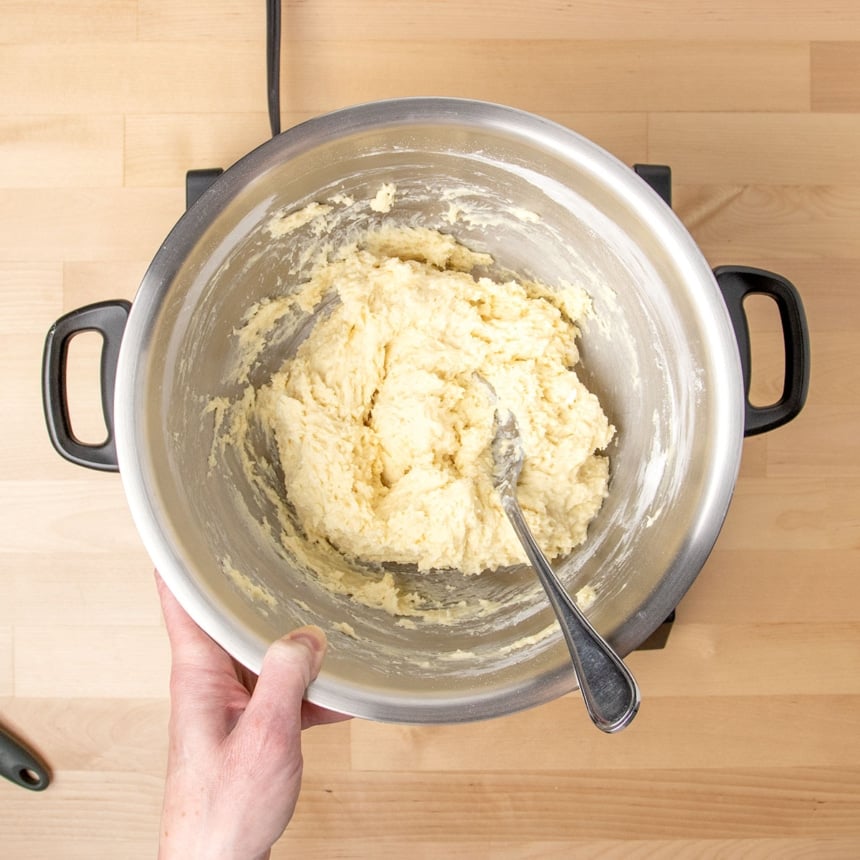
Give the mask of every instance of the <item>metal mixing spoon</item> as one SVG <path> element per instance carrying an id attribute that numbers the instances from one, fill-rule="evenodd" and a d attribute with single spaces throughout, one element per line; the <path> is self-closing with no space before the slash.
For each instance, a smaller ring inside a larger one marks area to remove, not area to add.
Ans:
<path id="1" fill-rule="evenodd" d="M 534 538 L 525 520 L 516 495 L 517 484 L 524 460 L 524 452 L 516 418 L 509 410 L 496 408 L 492 452 L 494 465 L 493 482 L 499 493 L 502 505 L 546 593 L 559 622 L 570 653 L 576 678 L 589 715 L 596 726 L 606 733 L 618 732 L 631 722 L 640 707 L 640 693 L 635 680 L 619 656 L 592 626 L 563 587 Z"/>

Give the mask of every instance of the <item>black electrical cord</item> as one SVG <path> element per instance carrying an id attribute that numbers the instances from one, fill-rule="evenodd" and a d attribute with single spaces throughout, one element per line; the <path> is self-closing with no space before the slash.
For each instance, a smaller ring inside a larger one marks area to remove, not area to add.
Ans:
<path id="1" fill-rule="evenodd" d="M 281 130 L 280 101 L 280 54 L 281 32 L 281 0 L 267 0 L 267 74 L 268 108 L 269 118 L 272 136 L 277 136 Z"/>

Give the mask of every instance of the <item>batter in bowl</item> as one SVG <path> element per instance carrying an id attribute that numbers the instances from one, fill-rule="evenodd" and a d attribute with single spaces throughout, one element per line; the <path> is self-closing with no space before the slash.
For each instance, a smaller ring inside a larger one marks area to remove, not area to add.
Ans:
<path id="1" fill-rule="evenodd" d="M 483 376 L 518 419 L 526 454 L 518 495 L 534 536 L 550 559 L 565 554 L 585 540 L 587 528 L 606 495 L 610 464 L 603 451 L 615 433 L 597 399 L 578 379 L 577 323 L 590 310 L 587 294 L 572 284 L 557 290 L 526 280 L 488 277 L 491 258 L 468 250 L 450 236 L 424 228 L 383 227 L 325 257 L 291 303 L 310 308 L 324 296 L 336 295 L 296 352 L 266 384 L 245 395 L 243 423 L 263 427 L 275 440 L 284 480 L 283 490 L 306 540 L 363 562 L 414 564 L 421 570 L 448 568 L 468 575 L 525 561 L 522 550 L 502 510 L 492 483 L 491 443 L 494 405 L 475 375 Z M 251 313 L 245 328 L 258 331 L 261 320 Z M 278 319 L 270 303 L 255 313 Z"/>

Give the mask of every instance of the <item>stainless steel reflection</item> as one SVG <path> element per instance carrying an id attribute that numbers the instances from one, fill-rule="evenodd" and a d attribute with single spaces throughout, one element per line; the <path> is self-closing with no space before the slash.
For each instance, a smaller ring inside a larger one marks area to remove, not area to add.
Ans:
<path id="1" fill-rule="evenodd" d="M 278 277 L 304 250 L 284 242 L 275 254 L 264 227 L 274 213 L 338 193 L 371 200 L 382 181 L 397 184 L 397 202 L 389 217 L 453 233 L 470 247 L 492 253 L 500 267 L 553 284 L 581 283 L 592 296 L 595 314 L 583 326 L 580 343 L 585 380 L 597 392 L 618 432 L 611 448 L 611 490 L 584 546 L 555 565 L 569 592 L 591 585 L 598 595 L 587 617 L 622 655 L 636 647 L 664 620 L 694 580 L 717 538 L 736 480 L 741 448 L 743 392 L 735 338 L 709 266 L 678 219 L 631 170 L 591 142 L 544 119 L 499 106 L 462 100 L 416 99 L 368 104 L 312 120 L 272 140 L 230 168 L 177 224 L 144 277 L 126 329 L 117 377 L 116 430 L 120 470 L 137 527 L 167 583 L 197 622 L 241 662 L 258 671 L 268 642 L 299 623 L 315 622 L 330 631 L 331 649 L 322 674 L 309 691 L 311 701 L 371 719 L 421 723 L 456 722 L 497 716 L 545 702 L 575 687 L 567 651 L 532 572 L 524 568 L 474 577 L 398 570 L 401 581 L 454 602 L 488 600 L 500 606 L 489 616 L 449 627 L 419 622 L 415 630 L 318 587 L 313 576 L 291 567 L 277 542 L 248 524 L 272 516 L 228 457 L 211 469 L 212 421 L 202 412 L 209 397 L 237 395 L 224 383 L 234 355 L 233 331 L 251 304 L 284 289 Z M 261 382 L 300 340 L 302 331 L 285 331 L 266 351 L 251 377 Z M 224 576 L 224 559 L 276 597 L 275 607 L 262 606 Z M 481 223 L 449 219 L 452 194 L 492 214 Z M 360 208 L 343 232 L 380 215 Z M 357 638 L 337 633 L 337 622 L 349 622 Z M 523 211 L 538 216 L 524 227 Z"/>
<path id="2" fill-rule="evenodd" d="M 502 506 L 555 612 L 570 653 L 578 685 L 588 713 L 594 724 L 604 732 L 613 733 L 627 727 L 638 711 L 641 697 L 638 686 L 627 666 L 587 620 L 577 604 L 557 578 L 553 569 L 531 532 L 517 497 L 517 486 L 525 459 L 525 455 L 516 418 L 512 412 L 501 407 L 495 410 L 494 423 L 495 433 L 492 444 L 493 464 L 493 482 L 499 494 Z"/>

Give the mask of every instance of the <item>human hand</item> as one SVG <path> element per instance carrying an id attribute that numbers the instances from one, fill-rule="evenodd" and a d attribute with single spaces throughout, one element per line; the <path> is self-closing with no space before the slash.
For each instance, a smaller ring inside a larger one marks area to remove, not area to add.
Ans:
<path id="1" fill-rule="evenodd" d="M 157 585 L 172 651 L 168 766 L 159 842 L 159 860 L 255 860 L 268 857 L 272 845 L 281 836 L 295 809 L 302 777 L 301 730 L 311 726 L 343 720 L 344 716 L 303 701 L 304 691 L 319 672 L 326 647 L 325 634 L 317 627 L 303 627 L 275 642 L 266 653 L 259 678 L 235 661 L 189 617 L 157 574 Z"/>

